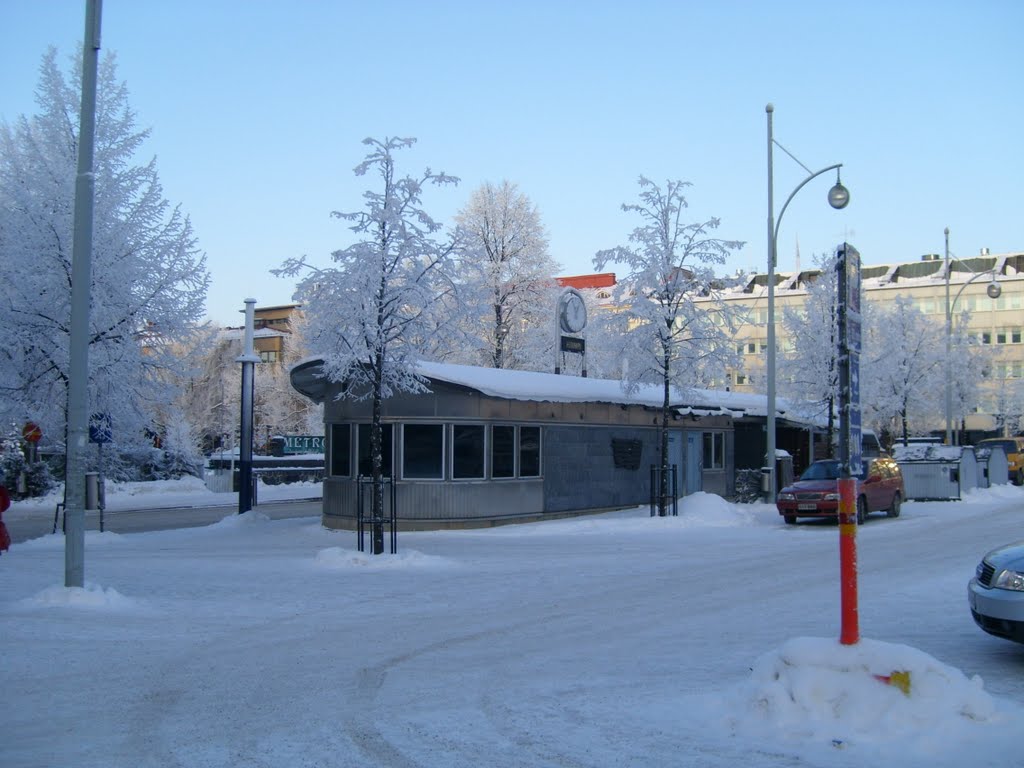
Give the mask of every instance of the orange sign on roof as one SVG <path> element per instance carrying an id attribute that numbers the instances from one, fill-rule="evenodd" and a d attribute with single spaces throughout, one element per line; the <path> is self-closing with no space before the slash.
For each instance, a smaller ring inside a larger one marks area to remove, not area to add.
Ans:
<path id="1" fill-rule="evenodd" d="M 557 277 L 555 278 L 559 285 L 563 287 L 570 287 L 578 289 L 592 289 L 612 287 L 616 284 L 615 273 L 598 273 L 593 274 Z"/>

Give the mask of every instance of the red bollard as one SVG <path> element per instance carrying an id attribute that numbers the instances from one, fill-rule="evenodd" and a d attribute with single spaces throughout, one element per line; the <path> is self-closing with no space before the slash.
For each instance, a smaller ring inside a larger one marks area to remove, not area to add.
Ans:
<path id="1" fill-rule="evenodd" d="M 856 505 L 857 483 L 856 478 L 846 477 L 838 480 L 839 501 L 840 567 L 841 597 L 841 629 L 840 642 L 845 645 L 856 644 L 859 640 L 856 537 L 857 527 Z"/>

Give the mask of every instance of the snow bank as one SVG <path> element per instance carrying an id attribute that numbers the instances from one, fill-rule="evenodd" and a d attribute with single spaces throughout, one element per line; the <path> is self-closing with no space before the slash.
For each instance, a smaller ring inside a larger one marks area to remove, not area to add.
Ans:
<path id="1" fill-rule="evenodd" d="M 835 640 L 799 636 L 757 659 L 749 679 L 734 692 L 732 728 L 734 732 L 754 730 L 760 737 L 788 742 L 803 741 L 839 748 L 898 743 L 918 753 L 939 753 L 946 742 L 962 743 L 966 730 L 981 724 L 1000 725 L 994 702 L 978 676 L 968 678 L 961 672 L 912 647 L 867 639 L 846 646 Z"/>
<path id="2" fill-rule="evenodd" d="M 66 608 L 102 611 L 118 613 L 133 612 L 141 607 L 141 603 L 125 596 L 113 589 L 86 582 L 85 587 L 68 587 L 57 585 L 46 588 L 32 597 L 19 601 L 23 606 L 45 608 Z"/>

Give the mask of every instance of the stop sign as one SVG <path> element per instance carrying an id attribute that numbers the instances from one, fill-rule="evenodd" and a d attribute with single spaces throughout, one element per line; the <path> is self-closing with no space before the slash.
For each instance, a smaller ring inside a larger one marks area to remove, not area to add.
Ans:
<path id="1" fill-rule="evenodd" d="M 27 422 L 24 426 L 22 431 L 23 439 L 28 442 L 35 443 L 39 442 L 42 436 L 41 428 L 33 422 Z"/>

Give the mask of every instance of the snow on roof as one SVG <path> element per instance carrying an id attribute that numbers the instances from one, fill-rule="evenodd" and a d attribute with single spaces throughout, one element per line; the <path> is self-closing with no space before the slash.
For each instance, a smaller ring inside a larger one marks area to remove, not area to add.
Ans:
<path id="1" fill-rule="evenodd" d="M 426 378 L 464 386 L 490 396 L 518 400 L 550 402 L 599 402 L 660 407 L 663 400 L 662 387 L 650 385 L 639 387 L 636 392 L 626 394 L 620 380 L 586 378 L 566 375 L 421 361 L 417 371 Z M 671 406 L 683 414 L 708 415 L 717 413 L 739 417 L 745 415 L 767 415 L 767 400 L 765 396 L 714 390 L 692 389 L 680 396 L 678 392 L 672 394 Z M 780 401 L 776 412 L 781 415 L 790 409 Z"/>
<path id="2" fill-rule="evenodd" d="M 254 329 L 254 338 L 288 337 L 291 334 L 270 328 L 264 327 Z M 243 339 L 245 331 L 244 327 L 242 328 L 225 328 L 221 330 L 219 335 L 222 340 L 230 340 Z"/>
<path id="3" fill-rule="evenodd" d="M 417 374 L 430 380 L 462 386 L 495 398 L 542 402 L 598 402 L 659 408 L 663 399 L 661 387 L 654 385 L 640 386 L 635 392 L 627 393 L 620 380 L 590 378 L 539 372 L 489 368 L 421 360 L 417 366 Z M 673 392 L 670 404 L 675 411 L 684 415 L 726 415 L 738 418 L 746 416 L 765 417 L 767 413 L 767 398 L 763 395 L 704 389 L 691 389 L 683 393 Z M 310 355 L 294 364 L 289 368 L 293 387 L 319 403 L 325 395 L 326 382 L 319 371 L 323 357 Z M 786 398 L 778 398 L 776 402 L 776 417 L 802 425 L 823 426 L 822 420 L 801 415 Z"/>
<path id="4" fill-rule="evenodd" d="M 967 446 L 955 446 L 926 443 L 904 445 L 898 444 L 893 446 L 892 450 L 893 456 L 897 461 L 932 461 L 959 462 L 963 453 L 974 448 Z"/>

